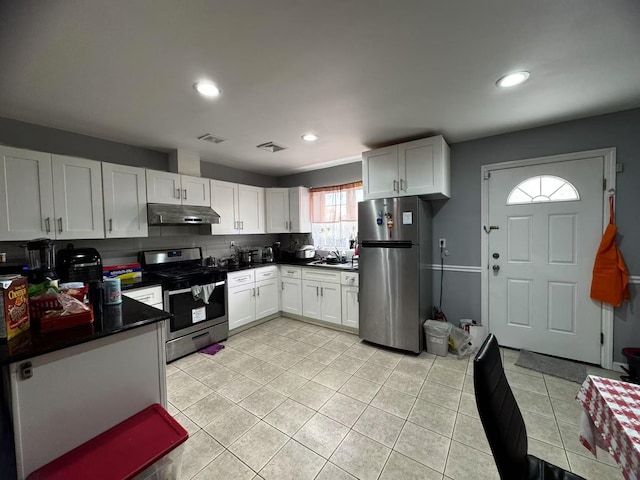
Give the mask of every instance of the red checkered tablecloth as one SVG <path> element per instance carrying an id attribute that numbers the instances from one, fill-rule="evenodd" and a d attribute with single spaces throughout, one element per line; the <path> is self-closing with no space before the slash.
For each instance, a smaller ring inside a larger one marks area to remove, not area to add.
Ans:
<path id="1" fill-rule="evenodd" d="M 626 382 L 594 376 L 587 376 L 576 398 L 580 401 L 584 409 L 580 438 L 581 443 L 596 455 L 596 445 L 609 451 L 621 468 L 624 476 L 628 480 L 638 480 L 640 473 L 640 386 Z"/>

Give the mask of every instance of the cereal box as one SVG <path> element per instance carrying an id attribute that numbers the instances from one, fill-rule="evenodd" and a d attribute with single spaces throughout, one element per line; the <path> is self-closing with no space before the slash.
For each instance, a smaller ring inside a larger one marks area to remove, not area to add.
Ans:
<path id="1" fill-rule="evenodd" d="M 30 325 L 28 297 L 27 278 L 19 275 L 5 275 L 0 277 L 0 340 L 9 340 L 24 331 L 29 329 Z"/>

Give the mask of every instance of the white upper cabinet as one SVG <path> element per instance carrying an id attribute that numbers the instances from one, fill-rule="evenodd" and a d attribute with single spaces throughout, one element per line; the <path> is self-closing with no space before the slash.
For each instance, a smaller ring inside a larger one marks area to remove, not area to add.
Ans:
<path id="1" fill-rule="evenodd" d="M 364 198 L 368 199 L 403 196 L 424 195 L 433 198 L 449 198 L 450 192 L 449 147 L 441 135 L 365 152 L 363 154 L 363 176 Z"/>
<path id="2" fill-rule="evenodd" d="M 60 240 L 65 239 L 81 239 L 104 238 L 104 219 L 101 168 L 101 163 L 97 161 L 58 155 L 52 155 L 52 166 L 56 238 Z"/>
<path id="3" fill-rule="evenodd" d="M 149 203 L 178 204 L 182 204 L 182 194 L 181 179 L 179 174 L 167 172 L 150 170 L 146 170 L 147 200 Z"/>
<path id="4" fill-rule="evenodd" d="M 310 196 L 309 189 L 304 187 L 296 187 L 292 188 L 266 188 L 266 233 L 306 233 L 311 232 L 310 209 Z"/>
<path id="5" fill-rule="evenodd" d="M 182 205 L 205 206 L 211 206 L 210 191 L 210 179 L 206 178 L 196 177 L 181 175 L 182 199 Z"/>
<path id="6" fill-rule="evenodd" d="M 249 186 L 240 184 L 238 187 L 238 218 L 240 230 L 239 233 L 246 234 L 258 234 L 265 233 L 265 189 L 262 187 Z"/>
<path id="7" fill-rule="evenodd" d="M 210 190 L 211 206 L 215 212 L 220 215 L 220 223 L 211 225 L 212 234 L 238 234 L 238 184 L 214 180 L 210 180 Z"/>
<path id="8" fill-rule="evenodd" d="M 311 233 L 311 218 L 310 195 L 309 189 L 304 187 L 295 187 L 289 189 L 289 228 L 291 233 Z"/>
<path id="9" fill-rule="evenodd" d="M 148 237 L 146 182 L 145 169 L 108 163 L 102 163 L 102 173 L 106 238 Z"/>
<path id="10" fill-rule="evenodd" d="M 289 207 L 289 188 L 266 188 L 266 233 L 289 233 L 289 220 L 290 216 Z"/>
<path id="11" fill-rule="evenodd" d="M 209 178 L 194 177 L 175 173 L 151 170 L 146 170 L 147 194 L 148 203 L 178 204 L 200 206 L 211 206 L 210 191 L 210 182 Z"/>
<path id="12" fill-rule="evenodd" d="M 35 238 L 55 238 L 51 161 L 51 154 L 0 146 L 0 240 L 6 241 L 17 240 L 27 240 Z"/>
<path id="13" fill-rule="evenodd" d="M 256 234 L 265 233 L 265 188 L 243 185 L 215 180 L 210 180 L 211 194 L 211 206 L 220 216 L 220 223 L 211 225 L 211 234 Z"/>

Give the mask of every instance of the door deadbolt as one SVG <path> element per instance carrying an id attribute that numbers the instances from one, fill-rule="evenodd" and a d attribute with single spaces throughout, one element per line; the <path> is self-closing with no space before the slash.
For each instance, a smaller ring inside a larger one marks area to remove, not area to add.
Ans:
<path id="1" fill-rule="evenodd" d="M 498 259 L 500 256 L 500 254 L 498 253 L 493 253 L 492 256 L 494 259 Z"/>
<path id="2" fill-rule="evenodd" d="M 493 265 L 492 269 L 493 269 L 494 272 L 498 272 L 500 270 L 500 266 L 498 265 Z"/>

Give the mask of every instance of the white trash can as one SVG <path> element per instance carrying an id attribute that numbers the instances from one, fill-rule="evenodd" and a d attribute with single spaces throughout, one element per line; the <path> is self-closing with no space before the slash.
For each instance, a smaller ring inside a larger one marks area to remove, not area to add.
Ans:
<path id="1" fill-rule="evenodd" d="M 427 320 L 424 324 L 425 338 L 427 352 L 439 356 L 446 356 L 448 351 L 448 342 L 451 325 L 445 322 L 434 320 Z"/>

